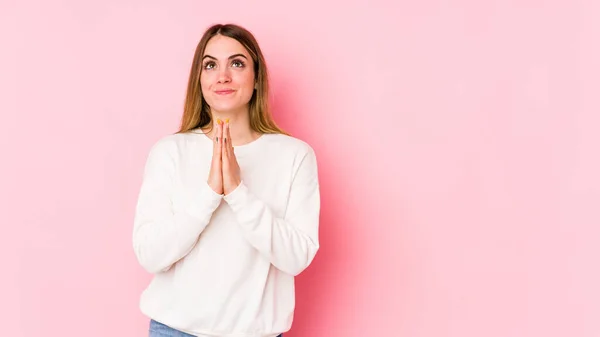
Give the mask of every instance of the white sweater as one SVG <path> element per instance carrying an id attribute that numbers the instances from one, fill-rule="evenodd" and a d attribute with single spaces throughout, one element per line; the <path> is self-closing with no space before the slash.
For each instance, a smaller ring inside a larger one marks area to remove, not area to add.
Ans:
<path id="1" fill-rule="evenodd" d="M 279 134 L 265 134 L 249 144 L 233 147 L 241 172 L 242 183 L 228 195 L 222 196 L 213 191 L 207 183 L 213 148 L 213 141 L 199 131 L 185 134 L 168 135 L 158 140 L 149 151 L 137 204 L 133 232 L 133 247 L 139 263 L 155 277 L 142 294 L 139 308 L 147 316 L 169 326 L 196 336 L 262 337 L 275 336 L 291 329 L 295 304 L 294 277 L 310 265 L 319 247 L 318 235 L 320 199 L 316 157 L 312 148 L 305 142 L 293 137 Z"/>

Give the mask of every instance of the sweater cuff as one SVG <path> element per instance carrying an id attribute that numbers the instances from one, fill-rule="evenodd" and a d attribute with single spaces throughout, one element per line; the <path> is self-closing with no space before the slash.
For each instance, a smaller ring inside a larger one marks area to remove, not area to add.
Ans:
<path id="1" fill-rule="evenodd" d="M 187 196 L 188 204 L 185 210 L 188 214 L 195 218 L 203 218 L 209 213 L 214 212 L 219 205 L 223 197 L 223 196 L 217 193 L 209 186 L 207 182 L 203 182 L 199 188 L 187 188 Z"/>
<path id="2" fill-rule="evenodd" d="M 229 204 L 233 211 L 236 211 L 244 205 L 249 195 L 249 190 L 242 180 L 239 185 L 231 192 L 222 198 Z"/>

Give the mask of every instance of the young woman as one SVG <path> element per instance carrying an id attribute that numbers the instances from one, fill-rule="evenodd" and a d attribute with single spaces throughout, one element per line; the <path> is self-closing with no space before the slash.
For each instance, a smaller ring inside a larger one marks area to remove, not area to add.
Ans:
<path id="1" fill-rule="evenodd" d="M 268 104 L 269 90 L 267 69 L 263 55 L 253 35 L 241 26 L 229 24 L 211 26 L 201 38 L 194 55 L 180 131 L 157 140 L 149 151 L 135 213 L 133 236 L 134 251 L 141 266 L 154 275 L 152 281 L 141 295 L 140 310 L 150 318 L 150 336 L 275 337 L 291 329 L 295 304 L 294 277 L 308 267 L 319 248 L 318 237 L 320 198 L 316 156 L 311 146 L 279 129 L 271 117 Z"/>

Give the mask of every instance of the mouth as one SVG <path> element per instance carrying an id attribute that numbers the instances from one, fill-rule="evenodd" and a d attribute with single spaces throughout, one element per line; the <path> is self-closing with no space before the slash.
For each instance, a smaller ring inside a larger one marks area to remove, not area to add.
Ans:
<path id="1" fill-rule="evenodd" d="M 235 92 L 235 90 L 231 89 L 224 89 L 222 90 L 215 90 L 214 93 L 218 95 L 227 95 L 231 94 Z"/>

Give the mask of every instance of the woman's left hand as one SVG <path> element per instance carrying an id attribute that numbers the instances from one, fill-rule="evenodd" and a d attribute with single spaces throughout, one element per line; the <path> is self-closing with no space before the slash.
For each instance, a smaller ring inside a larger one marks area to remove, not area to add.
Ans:
<path id="1" fill-rule="evenodd" d="M 237 188 L 241 182 L 240 169 L 233 148 L 230 133 L 230 126 L 228 121 L 223 123 L 223 131 L 222 154 L 222 166 L 223 188 L 224 195 L 227 195 Z"/>

